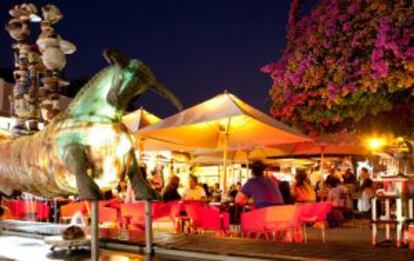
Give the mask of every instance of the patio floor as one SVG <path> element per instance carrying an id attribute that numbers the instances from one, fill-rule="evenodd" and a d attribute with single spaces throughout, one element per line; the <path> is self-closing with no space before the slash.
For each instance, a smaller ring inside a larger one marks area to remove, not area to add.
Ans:
<path id="1" fill-rule="evenodd" d="M 397 249 L 394 244 L 390 244 L 374 247 L 370 244 L 371 232 L 367 224 L 354 227 L 331 228 L 326 231 L 327 244 L 322 244 L 320 231 L 312 228 L 308 229 L 309 240 L 307 244 L 287 243 L 252 239 L 230 238 L 219 238 L 206 235 L 176 235 L 164 233 L 154 233 L 154 244 L 155 252 L 164 254 L 181 255 L 185 252 L 187 257 L 211 259 L 216 260 L 237 260 L 242 257 L 247 258 L 273 259 L 280 260 L 361 260 L 367 261 L 371 260 L 375 261 L 386 260 L 414 260 L 414 252 L 405 248 Z M 114 239 L 102 239 L 101 244 L 103 248 L 108 248 L 120 250 L 130 249 L 134 252 L 141 252 L 144 245 L 144 238 L 139 238 L 133 242 Z M 34 233 L 34 225 L 25 224 L 19 228 L 24 232 L 25 226 L 29 233 L 39 236 L 39 233 Z M 60 230 L 55 225 L 51 225 L 50 229 L 42 228 L 42 232 L 47 231 Z M 13 222 L 13 231 L 18 231 L 19 225 Z M 380 236 L 383 236 L 381 231 Z"/>

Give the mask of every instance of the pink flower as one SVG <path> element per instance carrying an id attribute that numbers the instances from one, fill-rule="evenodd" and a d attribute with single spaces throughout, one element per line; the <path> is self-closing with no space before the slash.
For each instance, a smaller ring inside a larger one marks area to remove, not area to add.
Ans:
<path id="1" fill-rule="evenodd" d="M 344 23 L 342 28 L 344 32 L 349 32 L 352 28 L 352 23 L 348 21 L 349 22 Z"/>
<path id="2" fill-rule="evenodd" d="M 372 53 L 371 57 L 371 61 L 376 61 L 380 59 L 382 59 L 384 54 L 383 49 L 380 49 L 376 48 Z"/>
<path id="3" fill-rule="evenodd" d="M 410 49 L 409 47 L 405 53 L 404 52 L 405 57 L 410 58 L 414 58 L 414 47 L 410 47 Z"/>
<path id="4" fill-rule="evenodd" d="M 399 47 L 395 41 L 393 41 L 389 43 L 386 46 L 387 48 L 392 50 L 395 57 L 398 58 L 403 59 L 406 58 L 402 56 L 404 56 L 401 52 L 399 48 Z"/>
<path id="5" fill-rule="evenodd" d="M 328 99 L 329 101 L 333 101 L 335 98 L 337 94 L 337 87 L 334 83 L 330 82 L 328 84 Z"/>
<path id="6" fill-rule="evenodd" d="M 298 74 L 289 72 L 286 76 L 288 81 L 290 81 L 292 85 L 296 86 L 297 85 L 298 85 L 301 79 L 299 75 Z"/>
<path id="7" fill-rule="evenodd" d="M 385 17 L 381 17 L 379 20 L 379 27 L 377 35 L 377 37 L 375 45 L 377 47 L 382 47 L 386 45 L 387 39 L 387 34 L 389 33 L 390 27 L 388 21 L 389 20 Z"/>
<path id="8" fill-rule="evenodd" d="M 358 2 L 354 2 L 348 7 L 347 11 L 349 15 L 354 15 L 359 9 L 359 4 Z"/>
<path id="9" fill-rule="evenodd" d="M 388 66 L 389 66 L 388 62 L 387 62 L 383 60 L 378 60 L 371 64 L 371 68 L 374 72 L 372 75 L 373 79 L 378 80 L 376 79 L 384 78 L 387 76 L 388 72 Z"/>

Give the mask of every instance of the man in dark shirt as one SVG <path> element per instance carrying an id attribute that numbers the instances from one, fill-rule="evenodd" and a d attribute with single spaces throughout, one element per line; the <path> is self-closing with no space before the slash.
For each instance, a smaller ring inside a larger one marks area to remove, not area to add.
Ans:
<path id="1" fill-rule="evenodd" d="M 279 205 L 283 204 L 283 199 L 279 189 L 278 185 L 273 182 L 270 178 L 264 176 L 265 165 L 261 161 L 257 161 L 252 164 L 252 171 L 253 177 L 246 182 L 238 193 L 236 197 L 235 202 L 241 204 L 245 204 L 249 198 L 253 199 L 257 208 L 265 207 L 275 205 Z"/>

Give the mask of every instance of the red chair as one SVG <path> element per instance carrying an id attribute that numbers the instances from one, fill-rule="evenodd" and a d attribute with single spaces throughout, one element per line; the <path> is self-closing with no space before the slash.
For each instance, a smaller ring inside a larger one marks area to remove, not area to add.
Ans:
<path id="1" fill-rule="evenodd" d="M 322 237 L 322 242 L 325 243 L 325 232 L 327 225 L 327 216 L 329 212 L 330 212 L 332 208 L 332 204 L 329 202 L 317 202 L 315 203 L 311 203 L 297 204 L 299 211 L 298 220 L 300 224 L 302 224 L 304 238 L 304 242 L 307 243 L 307 237 L 306 226 L 311 223 L 315 227 L 321 229 Z"/>
<path id="2" fill-rule="evenodd" d="M 189 203 L 191 204 L 185 204 L 185 210 L 190 221 L 190 227 L 193 233 L 202 233 L 206 231 L 214 231 L 219 232 L 226 235 L 229 227 L 229 213 L 221 213 L 219 209 L 213 207 L 209 207 L 201 204 L 195 204 Z"/>
<path id="3" fill-rule="evenodd" d="M 137 202 L 135 203 L 127 203 L 121 204 L 121 219 L 123 224 L 128 226 L 129 225 L 133 225 L 137 226 L 143 230 L 145 226 L 145 209 L 144 202 Z"/>
<path id="4" fill-rule="evenodd" d="M 9 209 L 10 213 L 12 219 L 24 219 L 25 217 L 25 209 L 24 202 L 21 200 L 11 200 L 9 201 L 3 201 L 2 204 Z"/>
<path id="5" fill-rule="evenodd" d="M 40 202 L 36 202 L 36 220 L 48 220 L 50 215 L 50 206 L 49 208 L 48 204 Z"/>
<path id="6" fill-rule="evenodd" d="M 143 201 L 139 202 L 131 203 L 125 203 L 120 205 L 121 213 L 121 219 L 123 224 L 129 224 L 137 226 L 140 228 L 144 229 L 145 225 L 145 205 Z M 161 218 L 165 217 L 169 217 L 171 212 L 171 203 L 156 202 L 151 203 L 152 220 L 155 221 Z"/>
<path id="7" fill-rule="evenodd" d="M 274 206 L 256 209 L 249 212 L 242 213 L 241 218 L 241 226 L 242 236 L 250 237 L 252 233 L 256 234 L 256 239 L 263 235 L 269 240 L 269 234 L 271 234 L 275 240 L 277 235 L 282 234 L 284 239 L 288 241 L 293 241 L 295 234 L 300 231 L 300 224 L 298 221 L 298 208 L 294 205 L 284 205 L 280 206 Z"/>

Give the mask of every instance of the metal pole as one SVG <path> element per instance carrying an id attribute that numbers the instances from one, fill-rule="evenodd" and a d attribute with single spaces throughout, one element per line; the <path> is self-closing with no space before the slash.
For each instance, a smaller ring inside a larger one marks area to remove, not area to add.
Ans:
<path id="1" fill-rule="evenodd" d="M 94 261 L 98 261 L 99 259 L 99 246 L 98 241 L 99 233 L 98 224 L 99 220 L 97 219 L 99 218 L 98 211 L 98 200 L 92 200 L 91 203 L 92 207 L 91 220 L 91 260 Z"/>
<path id="2" fill-rule="evenodd" d="M 228 134 L 226 131 L 224 139 L 223 159 L 223 194 L 225 195 L 227 191 L 227 166 L 228 142 Z"/>
<path id="3" fill-rule="evenodd" d="M 151 201 L 149 200 L 145 200 L 145 239 L 146 243 L 145 252 L 146 254 L 150 254 L 153 252 L 153 248 L 152 244 L 153 244 L 152 225 L 152 220 Z"/>
<path id="4" fill-rule="evenodd" d="M 227 124 L 228 125 L 224 126 L 224 132 L 223 153 L 223 165 L 224 169 L 223 176 L 223 194 L 224 196 L 227 192 L 227 165 L 228 149 L 229 133 L 231 121 L 231 117 L 227 119 Z"/>
<path id="5" fill-rule="evenodd" d="M 320 173 L 323 180 L 324 178 L 323 174 L 324 166 L 324 155 L 325 147 L 323 146 L 321 146 L 321 153 L 320 168 Z"/>
<path id="6" fill-rule="evenodd" d="M 249 172 L 249 159 L 247 151 L 246 153 L 245 163 L 246 167 L 246 180 L 249 179 L 249 174 L 248 176 Z M 242 177 L 241 175 L 240 182 L 240 183 L 244 183 L 242 181 Z"/>

